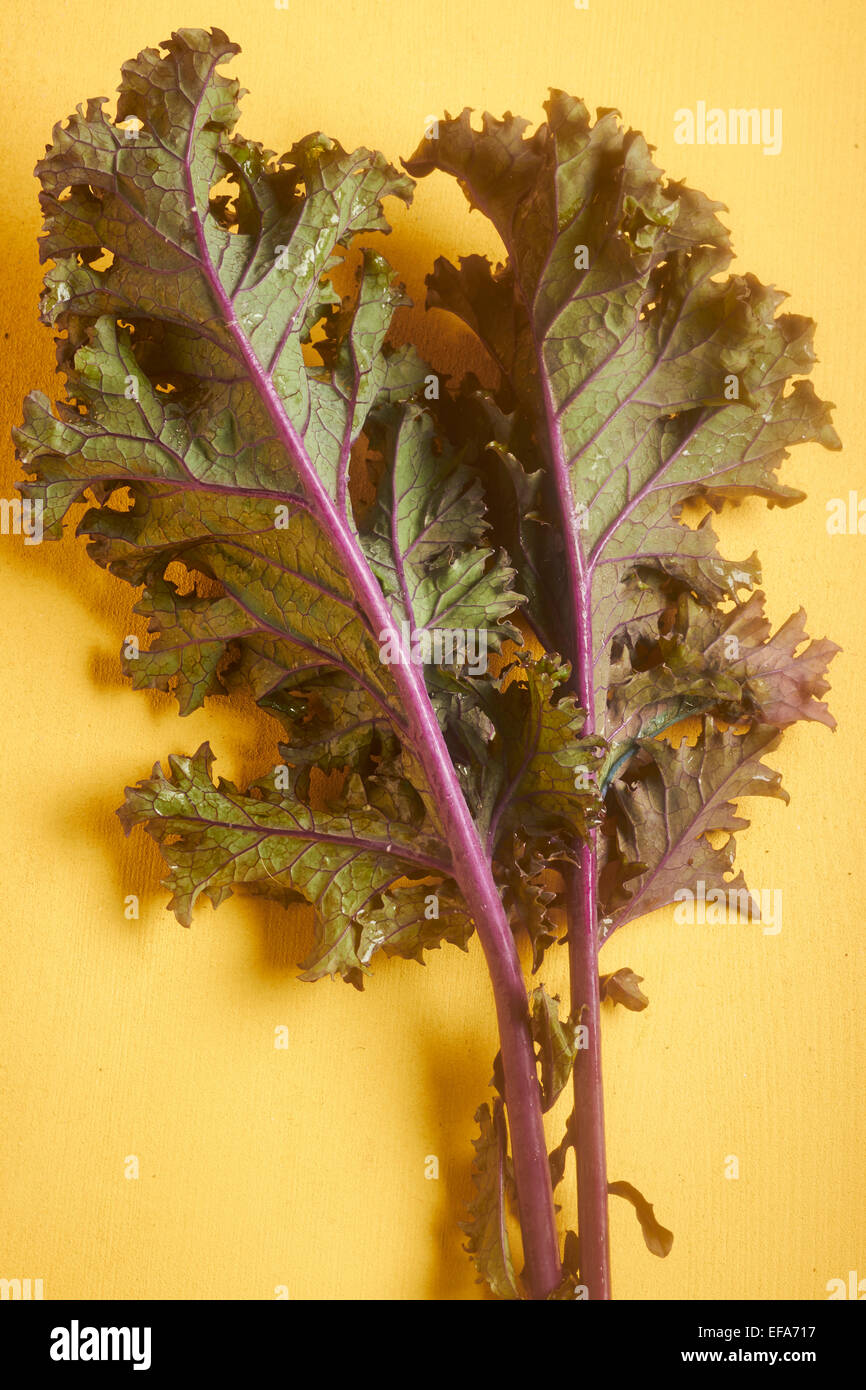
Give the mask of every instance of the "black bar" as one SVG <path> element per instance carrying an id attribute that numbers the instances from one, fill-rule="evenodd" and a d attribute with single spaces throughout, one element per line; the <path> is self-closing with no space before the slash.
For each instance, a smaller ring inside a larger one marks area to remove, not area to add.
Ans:
<path id="1" fill-rule="evenodd" d="M 300 1369 L 307 1378 L 317 1365 L 331 1378 L 342 1356 L 357 1375 L 367 1359 L 371 1376 L 377 1362 L 408 1373 L 412 1360 L 428 1382 L 436 1359 L 451 1373 L 470 1371 L 473 1356 L 481 1355 L 486 1366 L 497 1359 L 497 1345 L 513 1347 L 514 1318 L 500 1325 L 496 1308 L 474 1301 L 463 1314 L 426 1313 L 416 1304 L 292 1302 L 119 1301 L 8 1301 L 0 1306 L 3 1365 L 18 1364 L 25 1377 L 36 1371 L 61 1384 L 67 1377 L 131 1376 L 133 1384 L 147 1377 L 216 1371 L 223 1379 L 281 1365 L 292 1380 Z M 861 1364 L 860 1348 L 864 1324 L 856 1310 L 828 1302 L 619 1302 L 550 1308 L 539 1325 L 528 1311 L 527 1334 L 545 1331 L 545 1339 L 526 1342 L 532 1359 L 562 1369 L 566 1345 L 547 1338 L 568 1328 L 579 1335 L 568 1343 L 567 1362 L 578 1375 L 586 1352 L 586 1372 L 600 1360 L 616 1378 L 679 1368 L 688 1376 L 710 1365 L 722 1370 L 806 1368 L 826 1375 Z"/>

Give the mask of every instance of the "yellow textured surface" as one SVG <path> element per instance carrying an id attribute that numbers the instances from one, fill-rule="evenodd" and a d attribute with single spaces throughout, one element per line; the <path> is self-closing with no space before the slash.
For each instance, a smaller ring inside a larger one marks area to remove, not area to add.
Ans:
<path id="1" fill-rule="evenodd" d="M 603 953 L 607 970 L 628 964 L 644 977 L 652 1005 L 644 1015 L 604 1012 L 610 1175 L 643 1188 L 676 1239 L 666 1262 L 647 1253 L 628 1205 L 612 1202 L 613 1272 L 617 1297 L 825 1298 L 828 1279 L 866 1272 L 866 1210 L 862 1199 L 863 1031 L 864 537 L 826 535 L 826 500 L 866 487 L 862 433 L 866 310 L 863 44 L 866 14 L 859 0 L 729 0 L 593 0 L 584 12 L 567 0 L 290 1 L 105 3 L 87 11 L 45 0 L 4 17 L 5 128 L 2 332 L 4 441 L 26 389 L 54 391 L 52 334 L 36 323 L 38 210 L 32 170 L 54 123 L 88 95 L 114 93 L 121 62 L 182 24 L 222 26 L 244 49 L 234 68 L 247 88 L 241 129 L 280 151 L 313 128 L 399 156 L 415 147 L 427 115 L 470 105 L 539 118 L 547 86 L 563 86 L 595 105 L 614 105 L 657 146 L 660 164 L 728 204 L 741 268 L 790 290 L 789 308 L 818 318 L 816 389 L 836 402 L 844 453 L 797 449 L 784 475 L 810 498 L 788 513 L 749 504 L 720 524 L 728 554 L 760 549 L 771 615 L 778 621 L 803 602 L 813 634 L 834 636 L 846 649 L 832 667 L 836 735 L 816 724 L 795 728 L 775 756 L 793 803 L 752 802 L 739 860 L 754 886 L 784 890 L 784 928 L 676 926 L 667 910 L 624 929 Z M 485 1095 L 497 1042 L 481 951 L 435 953 L 428 964 L 384 962 L 362 996 L 340 983 L 299 984 L 293 963 L 309 949 L 310 916 L 240 899 L 199 911 L 190 932 L 165 913 L 158 855 L 141 834 L 125 842 L 113 812 L 124 787 L 170 751 L 190 751 L 210 736 L 222 774 L 241 778 L 269 767 L 274 726 L 224 699 L 182 723 L 170 698 L 129 691 L 118 670 L 120 640 L 138 626 L 131 591 L 86 561 L 82 542 L 31 546 L 2 535 L 2 905 L 2 1197 L 0 1277 L 43 1277 L 46 1297 L 272 1298 L 280 1284 L 295 1298 L 479 1298 L 455 1225 L 467 1192 L 473 1110 Z M 486 226 L 442 176 L 421 185 L 412 212 L 391 208 L 397 227 L 387 248 L 419 305 L 433 255 L 498 250 Z M 673 112 L 697 104 L 784 109 L 784 150 L 676 145 Z M 437 366 L 458 370 L 468 349 L 451 321 L 416 310 L 421 345 Z M 2 496 L 10 496 L 16 468 L 5 445 Z M 550 988 L 565 988 L 564 960 L 546 968 Z M 141 895 L 140 921 L 124 920 L 124 897 Z M 426 1155 L 440 1158 L 439 1181 L 424 1180 Z M 274 1029 L 288 1027 L 289 1049 L 274 1050 Z M 127 1156 L 139 1156 L 140 1178 L 125 1178 Z M 728 1155 L 739 1158 L 739 1179 L 724 1178 Z"/>

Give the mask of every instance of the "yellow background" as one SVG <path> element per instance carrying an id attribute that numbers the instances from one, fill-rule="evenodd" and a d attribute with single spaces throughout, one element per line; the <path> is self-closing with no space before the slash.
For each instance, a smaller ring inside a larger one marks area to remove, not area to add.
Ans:
<path id="1" fill-rule="evenodd" d="M 831 670 L 837 734 L 814 724 L 793 729 L 776 756 L 793 804 L 752 802 L 739 860 L 754 887 L 783 888 L 784 930 L 766 937 L 756 925 L 682 928 L 663 910 L 617 934 L 601 958 L 607 970 L 630 964 L 643 978 L 652 1003 L 643 1015 L 604 1011 L 610 1177 L 639 1185 L 676 1237 L 669 1259 L 647 1253 L 630 1207 L 612 1200 L 613 1278 L 618 1298 L 825 1298 L 827 1280 L 866 1270 L 862 1189 L 863 966 L 864 538 L 826 535 L 826 500 L 866 486 L 862 454 L 865 320 L 863 43 L 866 15 L 859 0 L 591 0 L 588 12 L 565 0 L 315 0 L 180 3 L 22 4 L 4 20 L 3 440 L 29 388 L 55 393 L 51 333 L 36 323 L 38 214 L 33 168 L 56 121 L 89 95 L 114 93 L 121 62 L 181 24 L 221 26 L 244 49 L 233 68 L 248 89 L 240 129 L 280 151 L 312 129 L 398 157 L 415 148 L 426 116 L 468 105 L 540 119 L 547 86 L 562 86 L 596 106 L 616 105 L 657 147 L 660 164 L 728 204 L 741 268 L 790 290 L 789 308 L 818 318 L 816 389 L 835 402 L 845 453 L 798 448 L 784 472 L 810 498 L 788 513 L 749 504 L 720 523 L 728 554 L 760 549 L 771 615 L 779 622 L 803 601 L 813 635 L 831 635 L 846 648 Z M 124 634 L 141 629 L 130 590 L 95 567 L 74 539 L 38 547 L 0 536 L 3 752 L 0 768 L 3 1017 L 0 1277 L 44 1277 L 46 1297 L 272 1298 L 279 1284 L 294 1298 L 481 1298 L 455 1224 L 468 1191 L 473 1111 L 486 1094 L 496 1040 L 481 951 L 435 953 L 427 964 L 383 962 L 362 996 L 340 983 L 299 984 L 294 963 L 310 948 L 310 914 L 236 898 L 182 930 L 165 910 L 157 851 L 138 833 L 127 843 L 113 814 L 125 784 L 146 774 L 155 760 L 211 737 L 221 774 L 240 778 L 270 767 L 274 725 L 226 699 L 182 723 L 170 698 L 128 690 L 116 659 Z M 452 320 L 422 313 L 423 278 L 435 255 L 498 250 L 486 223 L 440 175 L 420 185 L 413 210 L 389 209 L 397 224 L 387 248 L 417 302 L 414 331 L 437 367 L 458 371 L 470 350 Z M 697 104 L 784 108 L 784 151 L 675 145 L 673 111 Z M 5 446 L 2 495 L 10 496 L 17 468 Z M 550 960 L 548 985 L 565 990 L 564 960 Z M 124 920 L 124 896 L 141 895 L 141 920 Z M 424 1180 L 425 1156 L 439 1156 L 440 1180 Z M 125 1179 L 124 1160 L 139 1155 L 140 1179 Z M 276 1026 L 289 1028 L 289 1050 L 274 1050 Z M 739 1158 L 740 1179 L 725 1180 L 726 1156 Z M 563 1200 L 574 1223 L 570 1170 Z"/>

